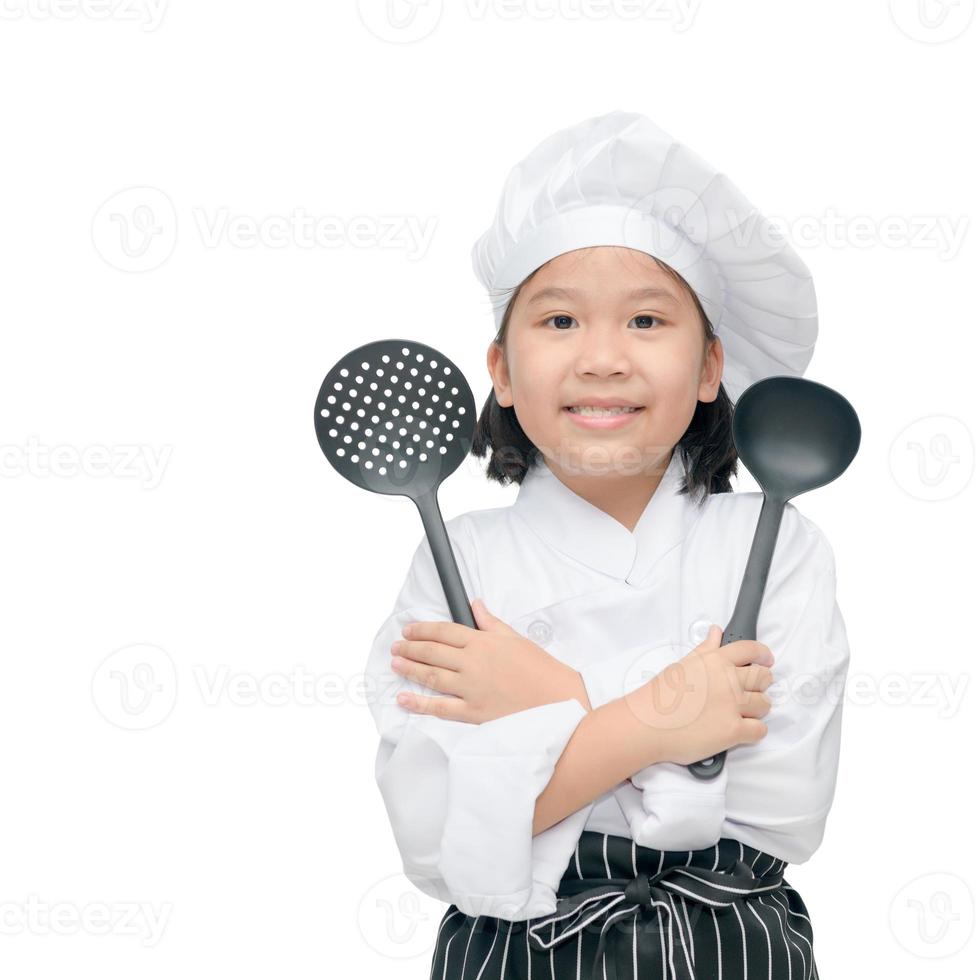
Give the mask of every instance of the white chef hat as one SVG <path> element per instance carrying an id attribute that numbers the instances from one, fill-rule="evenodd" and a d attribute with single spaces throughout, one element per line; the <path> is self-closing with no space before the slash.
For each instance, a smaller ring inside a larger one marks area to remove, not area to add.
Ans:
<path id="1" fill-rule="evenodd" d="M 641 114 L 616 110 L 558 131 L 537 145 L 508 175 L 492 225 L 473 245 L 472 260 L 475 273 L 489 293 L 498 330 L 514 289 L 541 264 L 565 252 L 594 245 L 624 245 L 658 257 L 685 278 L 698 297 L 725 350 L 723 382 L 733 402 L 752 382 L 776 374 L 802 375 L 812 355 L 817 333 L 816 298 L 810 272 L 792 247 L 724 175 Z"/>

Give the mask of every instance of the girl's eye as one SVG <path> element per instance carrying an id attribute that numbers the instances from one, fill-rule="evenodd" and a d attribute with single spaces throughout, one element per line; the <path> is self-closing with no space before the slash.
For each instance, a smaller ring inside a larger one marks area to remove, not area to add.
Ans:
<path id="1" fill-rule="evenodd" d="M 575 318 L 568 315 L 558 314 L 547 318 L 543 323 L 548 324 L 553 321 L 556 328 L 562 330 L 567 330 L 570 323 L 576 323 Z M 656 325 L 662 325 L 664 321 L 652 315 L 638 315 L 632 319 L 638 321 L 638 325 L 646 329 L 649 329 Z"/>
<path id="2" fill-rule="evenodd" d="M 552 320 L 557 321 L 568 321 L 575 322 L 574 318 L 567 315 L 555 315 L 548 318 L 544 321 L 546 324 L 551 322 Z M 560 329 L 567 329 L 567 326 L 560 326 L 556 322 L 556 326 Z"/>
<path id="3" fill-rule="evenodd" d="M 648 325 L 652 327 L 654 323 L 663 325 L 663 321 L 651 315 L 638 315 L 632 319 L 639 321 L 652 321 L 654 322 Z"/>

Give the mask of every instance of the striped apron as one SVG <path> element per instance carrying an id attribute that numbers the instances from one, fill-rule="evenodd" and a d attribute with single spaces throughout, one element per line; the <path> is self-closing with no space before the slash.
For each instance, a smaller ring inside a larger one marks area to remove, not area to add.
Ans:
<path id="1" fill-rule="evenodd" d="M 820 980 L 813 956 L 813 934 L 807 909 L 798 893 L 782 877 L 787 862 L 724 837 L 715 846 L 697 851 L 664 851 L 640 846 L 628 838 L 585 830 L 559 884 L 556 913 L 517 923 L 489 916 L 469 917 L 451 904 L 440 922 L 429 980 L 760 980 Z"/>

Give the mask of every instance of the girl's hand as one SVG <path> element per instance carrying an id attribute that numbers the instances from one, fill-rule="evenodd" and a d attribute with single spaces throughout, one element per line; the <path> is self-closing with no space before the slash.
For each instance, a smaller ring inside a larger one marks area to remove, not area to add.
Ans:
<path id="1" fill-rule="evenodd" d="M 433 697 L 406 692 L 399 694 L 398 703 L 414 712 L 470 723 L 479 723 L 541 705 L 576 697 L 588 711 L 591 707 L 580 674 L 489 613 L 481 600 L 474 600 L 471 604 L 478 630 L 451 622 L 421 622 L 409 624 L 402 631 L 406 638 L 392 645 L 392 669 L 395 673 L 450 696 Z"/>
<path id="2" fill-rule="evenodd" d="M 625 696 L 635 715 L 650 726 L 651 743 L 659 760 L 686 765 L 707 758 L 740 744 L 754 744 L 763 740 L 769 727 L 761 720 L 771 709 L 771 700 L 764 692 L 773 682 L 774 657 L 769 647 L 755 640 L 740 640 L 722 645 L 723 628 L 713 623 L 705 640 L 680 660 L 672 664 L 646 684 Z"/>

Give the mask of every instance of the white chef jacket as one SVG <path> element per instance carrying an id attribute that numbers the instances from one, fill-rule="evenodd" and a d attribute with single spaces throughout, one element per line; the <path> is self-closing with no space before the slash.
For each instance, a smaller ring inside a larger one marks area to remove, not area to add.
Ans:
<path id="1" fill-rule="evenodd" d="M 423 535 L 393 609 L 374 638 L 366 668 L 374 695 L 369 702 L 380 737 L 375 772 L 407 877 L 425 893 L 455 905 L 464 913 L 520 921 L 556 911 L 556 889 L 583 829 L 630 837 L 643 846 L 667 850 L 702 849 L 727 836 L 791 863 L 803 863 L 818 849 L 835 790 L 849 645 L 835 594 L 835 559 L 824 534 L 791 503 L 784 510 L 758 621 L 757 636 L 775 655 L 767 735 L 758 744 L 733 746 L 720 776 L 700 781 L 683 764 L 654 763 L 541 833 L 531 836 L 535 803 L 585 710 L 576 698 L 532 708 L 476 725 L 414 713 L 394 701 L 399 690 L 448 697 L 391 672 L 391 646 L 407 622 L 451 620 L 427 538 Z M 733 611 L 762 503 L 762 492 L 710 494 L 700 507 L 692 496 L 677 492 L 684 469 L 676 446 L 670 464 L 633 531 L 565 486 L 542 462 L 528 470 L 513 505 L 465 513 L 445 522 L 468 597 L 482 597 L 489 611 L 581 673 L 593 708 L 622 696 L 685 655 L 705 637 L 712 622 L 725 628 Z"/>

